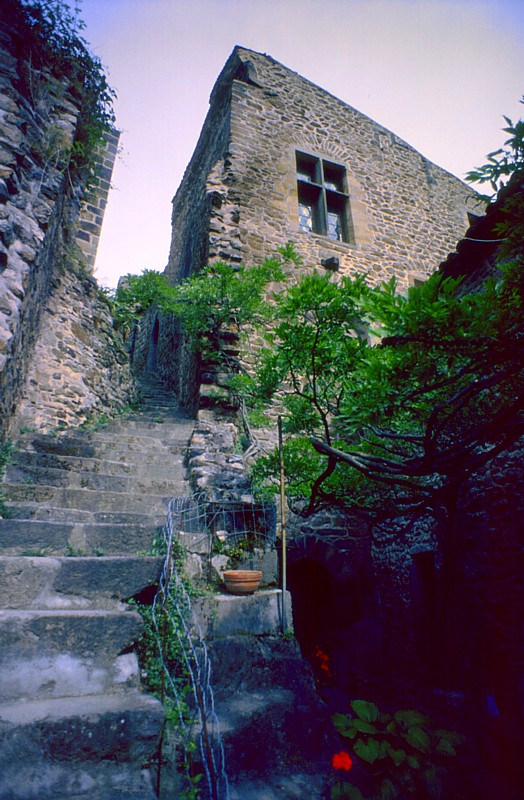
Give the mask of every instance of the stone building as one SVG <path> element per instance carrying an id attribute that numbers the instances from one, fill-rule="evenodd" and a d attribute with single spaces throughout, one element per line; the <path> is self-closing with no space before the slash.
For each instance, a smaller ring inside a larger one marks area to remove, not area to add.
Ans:
<path id="1" fill-rule="evenodd" d="M 325 266 L 345 274 L 366 273 L 374 283 L 396 277 L 400 290 L 431 273 L 456 245 L 468 226 L 468 214 L 479 213 L 478 195 L 458 179 L 434 164 L 393 133 L 268 56 L 236 46 L 211 92 L 210 107 L 196 149 L 173 201 L 171 249 L 165 275 L 175 284 L 213 259 L 249 266 L 275 254 L 277 247 L 291 241 L 307 268 Z M 163 377 L 176 385 L 189 406 L 195 406 L 196 378 L 173 361 L 173 332 L 169 324 L 153 333 Z M 193 386 L 193 396 L 188 396 L 188 385 Z"/>
<path id="2" fill-rule="evenodd" d="M 237 47 L 229 58 L 211 94 L 210 107 L 197 147 L 173 202 L 173 233 L 166 275 L 176 284 L 213 259 L 250 266 L 275 253 L 276 248 L 290 241 L 303 259 L 303 269 L 334 269 L 343 274 L 367 273 L 373 282 L 396 277 L 400 291 L 433 272 L 463 238 L 471 223 L 479 225 L 470 236 L 485 237 L 478 195 L 453 176 L 433 164 L 397 136 L 267 56 Z M 310 626 L 339 638 L 338 659 L 333 655 L 332 669 L 346 675 L 351 690 L 367 675 L 370 693 L 387 669 L 413 687 L 427 655 L 428 613 L 436 613 L 440 561 L 434 533 L 421 519 L 419 527 L 397 537 L 392 528 L 390 546 L 372 549 L 364 525 L 325 512 L 315 518 L 290 520 L 289 575 L 299 636 L 302 611 Z M 486 785 L 504 770 L 506 796 L 514 796 L 519 747 L 513 739 L 523 717 L 518 698 L 521 684 L 522 638 L 517 623 L 522 606 L 521 572 L 516 571 L 521 497 L 509 504 L 510 484 L 521 471 L 521 449 L 518 445 L 506 457 L 501 455 L 465 486 L 460 497 L 458 525 L 464 530 L 469 560 L 464 561 L 464 623 L 468 632 L 464 651 L 479 712 L 478 724 L 486 733 L 480 751 L 491 754 Z M 235 452 L 235 425 L 201 410 L 189 452 L 193 487 L 205 492 L 249 491 L 248 481 L 242 481 L 242 456 Z M 199 366 L 187 360 L 173 321 L 157 316 L 151 320 L 148 343 L 143 337 L 138 354 L 145 364 L 148 350 L 164 378 L 177 388 L 187 405 L 198 410 Z M 481 285 L 487 269 L 478 247 L 465 241 L 443 269 L 449 274 L 466 276 L 466 287 Z M 435 692 L 432 708 L 444 709 L 459 722 L 464 708 L 464 693 Z M 299 589 L 314 567 L 318 589 L 307 596 Z M 499 705 L 495 718 L 481 705 L 496 696 Z M 495 543 L 501 529 L 509 531 L 502 547 Z M 468 253 L 474 247 L 476 255 L 471 265 Z M 325 622 L 336 618 L 336 630 Z M 481 497 L 494 497 L 487 505 Z"/>

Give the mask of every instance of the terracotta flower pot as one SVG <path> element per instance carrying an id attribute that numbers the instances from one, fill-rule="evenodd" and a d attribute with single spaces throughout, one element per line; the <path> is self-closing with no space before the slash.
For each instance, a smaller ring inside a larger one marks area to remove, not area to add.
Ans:
<path id="1" fill-rule="evenodd" d="M 228 592 L 235 595 L 245 595 L 254 593 L 259 588 L 263 572 L 254 570 L 228 570 L 224 572 L 224 581 Z"/>

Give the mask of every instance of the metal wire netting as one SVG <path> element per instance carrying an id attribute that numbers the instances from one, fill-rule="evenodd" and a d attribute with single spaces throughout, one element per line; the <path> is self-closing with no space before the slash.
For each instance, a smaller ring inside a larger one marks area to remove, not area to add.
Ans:
<path id="1" fill-rule="evenodd" d="M 179 746 L 187 754 L 196 743 L 205 778 L 208 795 L 212 800 L 229 800 L 229 787 L 219 723 L 216 712 L 211 676 L 211 665 L 205 641 L 186 584 L 176 565 L 177 542 L 182 541 L 194 551 L 211 553 L 215 542 L 221 542 L 231 546 L 246 540 L 256 546 L 266 547 L 274 544 L 276 535 L 276 513 L 273 504 L 235 501 L 208 501 L 178 496 L 170 501 L 165 525 L 162 532 L 166 555 L 158 590 L 152 605 L 152 618 L 157 648 L 162 664 L 163 693 L 175 706 L 178 718 Z M 160 753 L 157 787 L 160 788 L 162 757 Z M 170 657 L 173 641 L 178 654 L 175 660 Z M 192 698 L 188 703 L 188 690 Z"/>

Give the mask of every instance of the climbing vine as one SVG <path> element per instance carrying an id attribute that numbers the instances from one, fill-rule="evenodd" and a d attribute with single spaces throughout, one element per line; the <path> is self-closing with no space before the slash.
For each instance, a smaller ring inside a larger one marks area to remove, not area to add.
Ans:
<path id="1" fill-rule="evenodd" d="M 68 170 L 72 176 L 80 172 L 89 182 L 93 182 L 98 152 L 104 142 L 105 134 L 112 129 L 115 119 L 113 107 L 115 92 L 110 86 L 100 59 L 92 54 L 82 34 L 85 25 L 80 16 L 78 2 L 72 6 L 64 0 L 6 0 L 6 15 L 15 15 L 22 23 L 26 30 L 23 43 L 28 71 L 26 78 L 27 92 L 36 100 L 35 95 L 45 90 L 46 82 L 45 70 L 50 70 L 55 74 L 66 78 L 80 99 L 81 107 L 74 140 L 69 156 Z"/>

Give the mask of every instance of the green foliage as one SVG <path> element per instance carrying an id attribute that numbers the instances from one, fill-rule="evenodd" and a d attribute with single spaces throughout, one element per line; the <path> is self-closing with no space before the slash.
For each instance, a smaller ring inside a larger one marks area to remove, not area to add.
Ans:
<path id="1" fill-rule="evenodd" d="M 283 277 L 280 262 L 274 259 L 266 259 L 261 265 L 249 268 L 231 266 L 223 262 L 213 263 L 175 288 L 172 301 L 165 305 L 165 310 L 170 311 L 179 319 L 187 336 L 209 360 L 216 360 L 221 339 L 223 335 L 267 318 L 270 313 L 270 303 L 263 293 L 268 283 L 279 280 Z"/>
<path id="2" fill-rule="evenodd" d="M 93 179 L 98 149 L 103 144 L 105 133 L 111 129 L 114 123 L 113 102 L 115 94 L 109 85 L 100 60 L 90 53 L 88 46 L 81 33 L 86 24 L 80 19 L 78 3 L 72 8 L 65 0 L 22 0 L 21 9 L 28 32 L 23 44 L 29 49 L 30 62 L 37 68 L 45 66 L 66 77 L 76 87 L 82 102 L 75 138 L 70 155 L 69 172 L 86 171 L 89 178 Z"/>
<path id="3" fill-rule="evenodd" d="M 255 377 L 238 384 L 246 402 L 256 409 L 276 399 L 284 411 L 284 459 L 289 496 L 310 496 L 309 512 L 322 500 L 366 507 L 371 512 L 417 508 L 417 503 L 442 505 L 463 479 L 517 440 L 523 431 L 524 262 L 522 257 L 524 234 L 524 199 L 517 180 L 514 193 L 506 192 L 497 205 L 497 233 L 505 238 L 497 250 L 500 276 L 485 281 L 480 291 L 465 295 L 459 281 L 437 273 L 405 295 L 398 294 L 395 279 L 372 288 L 362 276 L 353 280 L 314 273 L 285 288 L 275 300 L 274 325 L 266 335 Z M 490 179 L 498 189 L 502 179 L 520 174 L 524 165 L 523 145 L 524 123 L 507 120 L 509 137 L 502 152 L 490 155 L 488 166 L 478 172 L 477 179 Z M 262 456 L 252 470 L 257 492 L 274 492 L 280 470 L 277 451 Z"/>
<path id="4" fill-rule="evenodd" d="M 524 119 L 513 123 L 509 117 L 502 115 L 507 125 L 501 130 L 510 135 L 501 148 L 487 155 L 487 163 L 468 172 L 466 178 L 469 182 L 489 184 L 495 196 L 515 172 L 524 169 Z M 524 97 L 520 102 L 524 103 Z"/>
<path id="5" fill-rule="evenodd" d="M 373 792 L 367 800 L 385 800 L 389 798 L 413 797 L 417 800 L 434 800 L 444 797 L 449 800 L 455 796 L 453 783 L 450 779 L 449 759 L 457 755 L 457 748 L 466 741 L 460 734 L 436 727 L 427 716 L 416 710 L 402 710 L 392 714 L 382 713 L 374 703 L 355 699 L 351 704 L 351 714 L 335 714 L 332 719 L 339 734 L 351 742 L 351 749 L 364 765 L 371 779 Z M 331 798 L 364 798 L 359 789 L 348 782 L 339 782 L 332 789 Z"/>
<path id="6" fill-rule="evenodd" d="M 0 445 L 0 483 L 1 483 L 6 467 L 10 460 L 12 449 L 12 443 L 8 440 L 1 444 Z M 7 507 L 0 491 L 0 517 L 5 519 L 9 517 L 9 511 Z"/>
<path id="7" fill-rule="evenodd" d="M 154 303 L 163 309 L 172 302 L 174 290 L 169 284 L 164 275 L 153 270 L 145 270 L 139 275 L 127 275 L 122 278 L 114 294 L 108 296 L 111 305 L 113 317 L 117 326 L 122 328 L 126 333 L 130 329 L 133 323 L 138 320 Z"/>
<path id="8" fill-rule="evenodd" d="M 279 280 L 283 277 L 280 261 L 268 259 L 261 265 L 247 269 L 242 267 L 237 268 L 222 262 L 213 263 L 179 285 L 172 287 L 163 274 L 147 269 L 140 275 L 127 275 L 120 283 L 112 299 L 113 316 L 117 325 L 128 331 L 133 323 L 149 308 L 154 305 L 164 312 L 172 314 L 179 320 L 190 344 L 210 362 L 220 359 L 220 344 L 223 336 L 234 335 L 243 327 L 268 318 L 271 309 L 270 300 L 263 295 L 268 283 Z"/>
<path id="9" fill-rule="evenodd" d="M 137 644 L 137 653 L 141 669 L 142 680 L 146 688 L 163 702 L 166 713 L 167 729 L 176 732 L 182 742 L 182 732 L 190 730 L 195 718 L 193 690 L 188 668 L 187 639 L 187 628 L 190 611 L 189 600 L 200 593 L 184 575 L 185 548 L 175 541 L 171 553 L 174 574 L 178 575 L 180 581 L 171 580 L 169 595 L 164 604 L 156 609 L 156 620 L 152 606 L 130 601 L 143 618 L 144 623 L 141 636 Z M 196 800 L 201 789 L 198 785 L 201 776 L 192 774 L 192 755 L 196 746 L 193 741 L 184 740 L 182 756 L 184 763 L 180 765 L 185 784 L 180 797 Z M 165 544 L 162 534 L 159 530 L 155 535 L 151 550 L 153 555 L 165 555 Z M 169 679 L 165 677 L 167 671 Z"/>
<path id="10" fill-rule="evenodd" d="M 481 292 L 468 295 L 458 293 L 460 282 L 437 273 L 404 296 L 397 294 L 394 280 L 371 289 L 362 279 L 334 281 L 330 276 L 311 275 L 279 296 L 275 313 L 276 327 L 266 336 L 266 346 L 255 378 L 245 388 L 247 401 L 261 403 L 277 397 L 284 410 L 284 428 L 287 434 L 284 456 L 290 495 L 299 494 L 377 508 L 377 486 L 349 477 L 354 470 L 381 483 L 380 504 L 384 508 L 384 495 L 406 490 L 427 495 L 459 480 L 518 436 L 519 414 L 524 400 L 522 392 L 522 356 L 524 309 L 524 285 L 521 259 L 514 259 L 501 265 L 501 278 L 486 281 Z M 279 475 L 276 451 L 260 459 L 252 472 L 257 489 L 274 485 Z"/>

